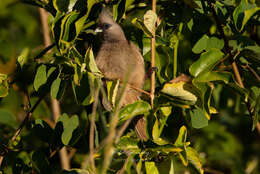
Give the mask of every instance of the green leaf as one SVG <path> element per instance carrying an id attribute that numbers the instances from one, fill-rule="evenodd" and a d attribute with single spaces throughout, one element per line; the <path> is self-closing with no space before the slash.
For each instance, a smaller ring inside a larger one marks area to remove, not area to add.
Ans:
<path id="1" fill-rule="evenodd" d="M 171 113 L 172 107 L 165 107 L 167 106 L 163 107 L 164 106 L 160 107 L 159 112 L 156 113 L 156 120 L 153 126 L 152 133 L 153 140 L 156 144 L 160 145 L 164 145 L 169 144 L 169 142 L 161 138 L 160 137 L 164 127 L 166 124 L 168 118 Z"/>
<path id="2" fill-rule="evenodd" d="M 146 36 L 151 37 L 152 37 L 152 33 L 147 29 L 142 21 L 136 18 L 135 17 L 132 21 L 132 25 L 133 24 L 138 28 L 142 30 L 146 35 Z"/>
<path id="3" fill-rule="evenodd" d="M 115 80 L 117 81 L 106 81 L 107 89 L 107 93 L 108 101 L 113 105 L 111 106 L 115 107 L 116 101 L 116 97 L 118 92 L 119 86 L 119 80 Z"/>
<path id="4" fill-rule="evenodd" d="M 88 16 L 91 10 L 93 5 L 99 1 L 95 0 L 88 0 L 87 3 L 87 8 L 88 8 L 86 16 Z"/>
<path id="5" fill-rule="evenodd" d="M 142 100 L 138 101 L 134 102 L 136 103 L 126 105 L 125 107 L 121 109 L 119 113 L 119 117 L 120 121 L 118 122 L 122 123 L 124 121 L 133 117 L 147 113 L 151 110 L 151 108 L 150 104 L 144 101 L 140 101 Z"/>
<path id="6" fill-rule="evenodd" d="M 203 82 L 218 81 L 222 81 L 227 84 L 228 83 L 229 83 L 232 78 L 232 74 L 228 72 L 223 72 L 213 71 L 209 71 L 211 72 L 202 73 L 195 78 L 194 81 L 199 82 Z"/>
<path id="7" fill-rule="evenodd" d="M 145 13 L 144 18 L 144 25 L 150 33 L 155 33 L 156 27 L 157 15 L 154 11 L 150 10 L 149 10 Z"/>
<path id="8" fill-rule="evenodd" d="M 184 0 L 184 4 L 185 2 L 189 7 L 194 8 L 200 8 L 198 4 L 197 4 L 195 0 Z"/>
<path id="9" fill-rule="evenodd" d="M 51 76 L 52 74 L 56 69 L 56 67 L 52 67 L 48 70 L 47 77 L 47 78 Z"/>
<path id="10" fill-rule="evenodd" d="M 209 50 L 213 48 L 220 49 L 221 50 L 224 46 L 224 40 L 223 39 L 219 39 L 215 37 L 210 37 L 207 41 L 207 45 L 206 50 Z"/>
<path id="11" fill-rule="evenodd" d="M 246 103 L 247 102 L 249 97 L 249 93 L 248 89 L 242 88 L 237 84 L 235 83 L 230 82 L 232 83 L 228 83 L 227 85 L 233 89 L 231 90 L 233 90 L 239 94 L 243 99 Z"/>
<path id="12" fill-rule="evenodd" d="M 192 50 L 193 52 L 197 54 L 202 52 L 204 50 L 208 51 L 209 50 L 213 48 L 220 49 L 222 49 L 224 46 L 224 41 L 223 39 L 219 39 L 215 37 L 208 37 L 207 35 L 203 35 L 201 39 L 197 41 L 197 42 L 194 46 Z"/>
<path id="13" fill-rule="evenodd" d="M 33 134 L 39 138 L 44 142 L 46 142 L 51 143 L 52 139 L 53 138 L 49 138 L 52 137 L 54 132 L 52 128 L 48 125 L 48 123 L 43 120 L 39 119 L 36 119 L 32 124 L 32 130 Z"/>
<path id="14" fill-rule="evenodd" d="M 8 125 L 9 126 L 13 128 L 13 129 L 17 129 L 18 127 L 18 123 L 11 113 L 8 112 L 8 111 L 1 109 L 0 112 L 0 124 Z"/>
<path id="15" fill-rule="evenodd" d="M 5 74 L 1 74 L 0 72 L 0 97 L 6 97 L 8 95 L 9 87 L 8 80 L 8 76 Z"/>
<path id="16" fill-rule="evenodd" d="M 72 87 L 75 98 L 77 103 L 80 104 L 84 105 L 88 105 L 92 103 L 94 99 L 92 94 L 91 91 L 91 83 L 94 87 L 95 76 L 90 73 L 84 73 L 82 79 L 80 81 L 80 85 L 76 85 L 76 84 L 72 82 Z"/>
<path id="17" fill-rule="evenodd" d="M 75 4 L 76 4 L 77 0 L 65 0 L 67 1 L 61 0 L 53 0 L 53 5 L 56 10 L 60 12 L 68 12 L 72 11 Z"/>
<path id="18" fill-rule="evenodd" d="M 174 173 L 174 168 L 173 159 L 171 159 L 171 162 L 169 174 L 174 174 L 175 172 Z"/>
<path id="19" fill-rule="evenodd" d="M 18 62 L 21 67 L 22 68 L 24 67 L 22 66 L 26 63 L 27 63 L 28 58 L 29 54 L 29 48 L 24 48 L 21 53 L 17 59 Z"/>
<path id="20" fill-rule="evenodd" d="M 186 143 L 187 133 L 187 128 L 184 126 L 182 126 L 179 130 L 179 134 L 174 144 L 175 146 L 180 147 L 184 147 Z"/>
<path id="21" fill-rule="evenodd" d="M 260 120 L 260 115 L 259 117 L 260 113 L 260 93 L 256 99 L 255 106 L 253 114 L 253 125 L 252 130 L 254 130 L 256 126 L 257 125 L 259 120 Z"/>
<path id="22" fill-rule="evenodd" d="M 241 0 L 240 4 L 236 8 L 233 13 L 233 17 L 235 24 L 236 28 L 241 32 L 243 29 L 245 25 L 252 16 L 259 10 L 260 10 L 260 7 L 258 7 L 254 4 L 249 4 L 247 0 Z"/>
<path id="23" fill-rule="evenodd" d="M 78 128 L 79 124 L 79 119 L 77 115 L 73 115 L 73 116 L 69 118 L 69 116 L 65 113 L 59 117 L 58 121 L 62 122 L 63 126 L 62 140 L 62 142 L 64 145 L 68 145 L 72 137 L 73 132 Z"/>
<path id="24" fill-rule="evenodd" d="M 54 81 L 51 86 L 51 97 L 55 99 L 57 99 L 58 92 L 59 92 L 61 81 L 61 80 L 59 77 L 55 80 Z"/>
<path id="25" fill-rule="evenodd" d="M 200 174 L 203 174 L 204 172 L 202 167 L 202 163 L 201 162 L 198 154 L 196 150 L 190 147 L 187 147 L 186 149 L 188 161 L 193 164 L 194 167 L 198 170 Z"/>
<path id="26" fill-rule="evenodd" d="M 52 171 L 50 167 L 50 164 L 47 157 L 46 156 L 43 151 L 36 151 L 32 153 L 32 160 L 31 160 L 33 168 L 34 169 L 39 173 L 50 173 L 48 172 Z"/>
<path id="27" fill-rule="evenodd" d="M 125 135 L 127 136 L 122 136 L 119 141 L 116 145 L 116 148 L 122 150 L 131 150 L 131 152 L 138 153 L 140 153 L 140 150 L 138 146 L 138 141 L 139 143 L 138 139 L 132 137 Z"/>
<path id="28" fill-rule="evenodd" d="M 190 104 L 195 104 L 197 100 L 197 98 L 194 92 L 196 89 L 193 85 L 186 82 L 180 81 L 182 82 L 174 83 L 166 83 L 161 91 L 163 93 L 168 95 L 169 96 L 175 97 L 182 100 L 190 102 Z"/>
<path id="29" fill-rule="evenodd" d="M 201 108 L 197 108 L 192 111 L 190 111 L 191 119 L 192 127 L 195 128 L 199 129 L 204 127 L 208 126 L 208 119 L 205 114 L 203 110 Z"/>
<path id="30" fill-rule="evenodd" d="M 145 162 L 146 173 L 149 174 L 159 174 L 159 172 L 154 162 Z"/>
<path id="31" fill-rule="evenodd" d="M 47 82 L 47 72 L 46 68 L 47 69 L 45 65 L 40 65 L 42 66 L 38 67 L 35 77 L 34 82 L 34 87 L 37 92 L 39 88 Z"/>
<path id="32" fill-rule="evenodd" d="M 102 74 L 98 68 L 96 64 L 96 63 L 93 52 L 92 48 L 89 48 L 86 52 L 85 56 L 87 67 L 87 69 L 91 72 L 95 74 L 100 75 Z"/>
<path id="33" fill-rule="evenodd" d="M 204 112 L 207 118 L 210 119 L 210 115 L 211 111 L 210 103 L 214 86 L 210 83 L 206 83 L 200 82 L 195 81 L 195 78 L 192 82 L 195 87 L 196 85 L 196 88 L 200 91 L 199 97 L 200 95 L 198 102 L 195 104 L 202 109 L 203 109 Z"/>
<path id="34" fill-rule="evenodd" d="M 205 73 L 212 70 L 223 58 L 224 54 L 218 49 L 211 49 L 206 52 L 201 54 L 200 58 L 190 66 L 189 70 L 191 74 L 192 75 L 196 77 L 197 76 L 201 73 Z"/>
<path id="35" fill-rule="evenodd" d="M 76 37 L 77 36 L 75 23 L 78 18 L 79 14 L 78 12 L 73 11 L 71 12 L 65 16 L 62 20 L 61 26 L 61 30 L 60 43 L 64 43 L 73 41 Z"/>
<path id="36" fill-rule="evenodd" d="M 153 127 L 152 132 L 153 140 L 156 144 L 160 145 L 164 145 L 169 144 L 169 143 L 161 138 L 160 137 L 162 131 L 160 131 L 159 124 L 160 124 L 158 119 L 156 117 L 156 120 Z"/>
<path id="37" fill-rule="evenodd" d="M 81 71 L 80 67 L 75 63 L 73 65 L 74 70 L 73 81 L 75 85 L 80 86 L 80 83 L 82 79 L 82 76 L 84 76 Z"/>
<path id="38" fill-rule="evenodd" d="M 192 49 L 193 52 L 198 54 L 199 53 L 200 53 L 207 48 L 207 44 L 209 37 L 207 35 L 203 35 L 201 39 L 196 42 L 196 43 Z"/>

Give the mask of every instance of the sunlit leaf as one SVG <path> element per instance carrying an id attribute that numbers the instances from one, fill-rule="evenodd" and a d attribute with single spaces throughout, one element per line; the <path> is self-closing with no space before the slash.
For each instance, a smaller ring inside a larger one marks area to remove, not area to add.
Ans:
<path id="1" fill-rule="evenodd" d="M 132 21 L 132 25 L 133 24 L 138 28 L 142 30 L 148 37 L 152 37 L 152 33 L 147 29 L 142 21 L 136 18 L 135 17 Z"/>
<path id="2" fill-rule="evenodd" d="M 234 19 L 235 25 L 239 31 L 242 31 L 245 25 L 252 16 L 259 10 L 260 10 L 260 7 L 257 7 L 256 5 L 248 3 L 248 1 L 246 0 L 241 0 L 240 4 L 237 6 L 233 13 L 233 17 Z"/>
<path id="3" fill-rule="evenodd" d="M 194 93 L 195 88 L 190 84 L 186 82 L 180 81 L 182 82 L 174 83 L 166 83 L 161 91 L 161 92 L 166 94 L 170 96 L 176 97 L 182 100 L 188 101 L 194 104 L 196 103 L 197 99 L 196 95 Z"/>
<path id="4" fill-rule="evenodd" d="M 107 86 L 107 93 L 108 101 L 113 105 L 111 106 L 115 107 L 117 97 L 116 99 L 116 97 L 118 92 L 119 86 L 119 80 L 115 80 L 117 81 L 108 81 L 106 82 Z"/>
<path id="5" fill-rule="evenodd" d="M 212 71 L 208 71 L 210 72 L 202 73 L 195 78 L 194 80 L 197 82 L 202 82 L 219 81 L 223 81 L 225 83 L 229 83 L 232 78 L 232 74 L 228 72 L 224 72 Z"/>
<path id="6" fill-rule="evenodd" d="M 121 137 L 119 141 L 116 145 L 117 150 L 118 149 L 124 150 L 128 149 L 126 150 L 131 150 L 131 152 L 135 152 L 136 153 L 140 152 L 140 150 L 138 146 L 138 140 L 135 138 L 133 138 L 129 136 L 125 136 Z"/>
<path id="7" fill-rule="evenodd" d="M 171 159 L 171 164 L 169 174 L 174 174 L 175 172 L 174 173 L 174 168 L 173 159 Z"/>
<path id="8" fill-rule="evenodd" d="M 193 164 L 194 167 L 198 170 L 200 174 L 203 174 L 204 172 L 203 167 L 202 169 L 202 164 L 200 160 L 199 156 L 196 150 L 190 147 L 186 147 L 188 148 L 186 149 L 188 161 L 192 164 Z"/>
<path id="9" fill-rule="evenodd" d="M 203 35 L 201 39 L 196 42 L 196 43 L 192 49 L 193 52 L 198 54 L 199 53 L 200 53 L 207 48 L 207 44 L 209 37 L 207 35 Z"/>
<path id="10" fill-rule="evenodd" d="M 148 30 L 150 33 L 155 33 L 156 27 L 157 16 L 155 12 L 151 10 L 149 10 L 145 13 L 144 18 L 144 25 Z"/>
<path id="11" fill-rule="evenodd" d="M 161 151 L 167 154 L 171 153 L 182 152 L 183 150 L 183 148 L 178 147 L 174 145 L 167 144 L 165 145 L 161 145 L 157 147 L 149 148 L 150 151 L 152 151 L 156 152 Z"/>
<path id="12" fill-rule="evenodd" d="M 153 174 L 159 174 L 159 172 L 154 162 L 145 162 L 146 173 Z"/>
<path id="13" fill-rule="evenodd" d="M 161 138 L 160 139 L 161 132 L 159 126 L 159 122 L 157 118 L 156 120 L 153 127 L 152 132 L 153 140 L 156 144 L 160 145 L 164 145 L 169 143 L 168 142 L 164 140 Z"/>
<path id="14" fill-rule="evenodd" d="M 120 122 L 122 122 L 133 117 L 144 114 L 149 112 L 151 108 L 150 104 L 144 101 L 140 101 L 142 100 L 138 101 L 134 102 L 136 103 L 126 105 L 126 106 L 121 109 L 119 113 Z"/>
<path id="15" fill-rule="evenodd" d="M 0 97 L 6 97 L 8 95 L 9 87 L 8 80 L 8 76 L 5 74 L 0 74 Z"/>
<path id="16" fill-rule="evenodd" d="M 182 147 L 185 146 L 187 135 L 187 128 L 184 126 L 182 126 L 179 130 L 179 134 L 174 144 L 174 145 L 178 147 Z"/>
<path id="17" fill-rule="evenodd" d="M 210 50 L 206 52 L 201 54 L 200 58 L 190 66 L 189 70 L 191 74 L 192 75 L 196 77 L 197 76 L 201 73 L 204 73 L 212 70 L 223 58 L 224 54 L 218 49 L 210 49 Z"/>
<path id="18" fill-rule="evenodd" d="M 93 73 L 97 74 L 101 74 L 101 73 L 96 64 L 93 52 L 91 48 L 89 48 L 86 52 L 85 57 L 88 70 Z"/>
<path id="19" fill-rule="evenodd" d="M 21 67 L 22 68 L 25 63 L 27 63 L 29 52 L 29 48 L 24 48 L 21 53 L 18 57 L 17 60 L 19 64 Z"/>
<path id="20" fill-rule="evenodd" d="M 56 10 L 61 12 L 65 12 L 69 11 L 68 12 L 72 11 L 73 8 L 77 1 L 78 0 L 65 0 L 67 1 L 59 0 L 53 0 L 53 5 Z"/>

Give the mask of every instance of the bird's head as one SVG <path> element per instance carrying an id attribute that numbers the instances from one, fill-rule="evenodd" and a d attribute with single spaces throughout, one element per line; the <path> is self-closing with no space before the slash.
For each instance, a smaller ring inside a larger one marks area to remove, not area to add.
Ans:
<path id="1" fill-rule="evenodd" d="M 103 39 L 106 41 L 115 41 L 126 40 L 124 33 L 121 27 L 115 22 L 114 21 L 108 10 L 109 9 L 103 8 L 99 16 L 99 19 L 98 26 L 95 31 L 95 32 L 100 33 L 102 33 Z"/>

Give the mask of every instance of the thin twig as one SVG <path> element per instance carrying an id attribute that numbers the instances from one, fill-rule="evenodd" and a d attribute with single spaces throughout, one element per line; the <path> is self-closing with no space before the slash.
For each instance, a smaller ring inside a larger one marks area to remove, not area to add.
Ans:
<path id="1" fill-rule="evenodd" d="M 137 91 L 147 95 L 150 96 L 150 93 L 141 89 L 142 88 L 138 88 L 132 85 L 128 84 L 127 84 L 129 87 L 135 89 Z"/>
<path id="2" fill-rule="evenodd" d="M 253 68 L 249 66 L 248 62 L 245 66 L 242 66 L 242 67 L 247 69 L 247 67 L 256 78 L 260 83 L 260 77 L 259 76 Z"/>
<path id="3" fill-rule="evenodd" d="M 177 40 L 174 46 L 174 55 L 173 70 L 173 78 L 176 78 L 177 76 L 178 58 L 177 60 L 178 56 L 178 49 L 179 45 L 180 37 L 182 31 L 183 25 L 182 21 L 179 25 L 178 31 L 177 34 L 178 39 Z"/>
<path id="4" fill-rule="evenodd" d="M 25 117 L 24 118 L 23 122 L 21 123 L 19 127 L 14 134 L 11 139 L 12 142 L 14 142 L 19 135 L 24 126 L 28 123 L 29 120 L 32 115 L 32 114 L 37 107 L 44 97 L 45 96 L 41 96 L 36 102 L 32 108 L 27 112 Z M 6 149 L 6 153 L 4 153 L 4 154 L 0 156 L 0 168 L 2 163 L 2 162 L 4 158 L 4 156 L 6 156 L 8 152 L 8 149 Z M 7 146 L 5 147 L 8 147 L 8 143 Z"/>
<path id="5" fill-rule="evenodd" d="M 127 154 L 127 159 L 126 157 L 123 167 L 115 174 L 124 174 L 125 171 L 130 157 L 130 153 L 125 153 Z"/>
<path id="6" fill-rule="evenodd" d="M 100 85 L 98 85 L 98 87 L 95 91 L 95 97 L 93 106 L 92 111 L 91 119 L 90 130 L 89 143 L 90 153 L 89 157 L 93 172 L 96 173 L 95 163 L 94 154 L 94 138 L 95 122 L 96 114 L 98 102 L 99 95 L 100 89 Z"/>
<path id="7" fill-rule="evenodd" d="M 155 35 L 155 30 L 152 34 L 151 41 L 151 57 L 150 66 L 151 68 L 155 67 L 155 42 L 156 44 Z M 153 108 L 154 93 L 155 91 L 155 73 L 156 72 L 152 71 L 150 85 L 151 90 L 150 93 L 150 99 L 151 107 Z M 152 9 L 156 14 L 156 0 L 152 0 Z"/>
<path id="8" fill-rule="evenodd" d="M 123 82 L 121 90 L 119 94 L 119 98 L 116 104 L 114 113 L 110 116 L 112 116 L 110 123 L 109 133 L 105 141 L 106 142 L 104 150 L 104 157 L 102 169 L 101 173 L 103 174 L 107 173 L 107 168 L 108 168 L 112 158 L 113 154 L 114 147 L 113 146 L 114 140 L 116 133 L 116 127 L 119 119 L 118 117 L 120 109 L 122 105 L 123 100 L 125 97 L 125 93 L 127 85 L 128 79 L 130 73 L 130 69 L 126 75 L 126 77 Z"/>
<path id="9" fill-rule="evenodd" d="M 125 122 L 120 128 L 117 133 L 117 135 L 115 141 L 116 144 L 119 142 L 120 138 L 123 134 L 126 129 L 129 125 L 133 119 L 134 118 L 131 118 L 125 121 Z"/>
<path id="10" fill-rule="evenodd" d="M 203 169 L 206 170 L 204 171 L 210 174 L 225 174 L 222 172 L 218 171 L 214 169 L 208 168 Z"/>

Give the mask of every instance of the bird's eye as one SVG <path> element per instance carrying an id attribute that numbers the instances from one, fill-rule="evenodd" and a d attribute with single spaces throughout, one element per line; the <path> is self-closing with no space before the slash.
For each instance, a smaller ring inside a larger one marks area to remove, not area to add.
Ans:
<path id="1" fill-rule="evenodd" d="M 106 30 L 111 26 L 111 24 L 105 23 L 103 25 L 103 29 Z"/>

